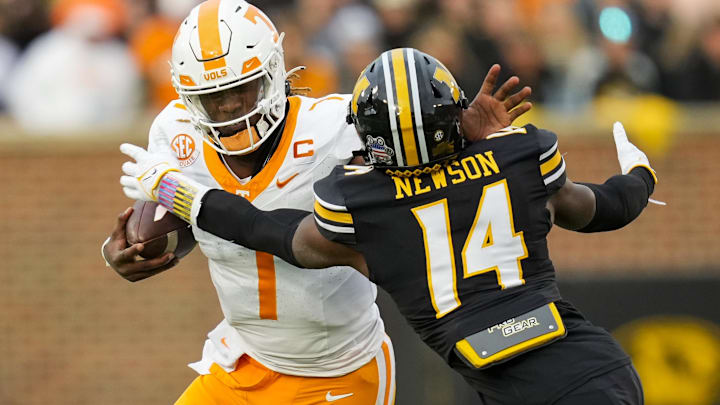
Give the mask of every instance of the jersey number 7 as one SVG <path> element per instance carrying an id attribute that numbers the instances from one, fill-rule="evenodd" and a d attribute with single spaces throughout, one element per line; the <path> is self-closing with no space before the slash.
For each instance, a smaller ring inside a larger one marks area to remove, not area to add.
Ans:
<path id="1" fill-rule="evenodd" d="M 501 289 L 515 287 L 523 284 L 521 260 L 528 256 L 522 232 L 515 231 L 507 180 L 504 179 L 484 187 L 474 220 L 462 250 L 463 279 L 494 271 Z M 427 269 L 427 280 L 432 303 L 438 319 L 458 308 L 461 304 L 457 291 L 457 274 L 452 239 L 450 231 L 449 210 L 447 199 L 443 199 L 411 209 L 423 232 Z"/>

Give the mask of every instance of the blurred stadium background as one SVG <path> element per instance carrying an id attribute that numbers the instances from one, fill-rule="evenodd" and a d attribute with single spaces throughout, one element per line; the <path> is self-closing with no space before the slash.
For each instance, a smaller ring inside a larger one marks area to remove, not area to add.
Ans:
<path id="1" fill-rule="evenodd" d="M 637 221 L 621 231 L 583 236 L 555 228 L 549 243 L 563 293 L 597 324 L 612 331 L 632 355 L 643 380 L 648 405 L 720 405 L 720 2 L 714 0 L 288 0 L 256 2 L 285 34 L 287 68 L 302 64 L 309 68 L 294 85 L 312 87 L 311 95 L 350 91 L 358 72 L 384 48 L 412 45 L 439 58 L 450 68 L 470 98 L 475 94 L 490 64 L 500 61 L 506 77 L 517 73 L 533 90 L 534 110 L 518 124 L 529 122 L 558 132 L 571 179 L 600 182 L 619 171 L 611 135 L 612 121 L 623 120 L 632 140 L 648 153 L 660 179 L 654 198 L 668 202 L 666 207 L 651 205 Z M 202 254 L 197 250 L 169 272 L 133 285 L 105 267 L 98 252 L 118 213 L 131 204 L 117 185 L 123 158 L 116 148 L 123 140 L 143 144 L 153 115 L 174 96 L 166 61 L 176 26 L 195 0 L 0 0 L 0 184 L 5 185 L 0 197 L 0 404 L 171 404 L 195 375 L 185 364 L 199 359 L 204 335 L 222 318 Z M 475 402 L 475 396 L 412 333 L 383 293 L 379 297 L 388 331 L 395 343 L 397 364 L 397 405 Z"/>

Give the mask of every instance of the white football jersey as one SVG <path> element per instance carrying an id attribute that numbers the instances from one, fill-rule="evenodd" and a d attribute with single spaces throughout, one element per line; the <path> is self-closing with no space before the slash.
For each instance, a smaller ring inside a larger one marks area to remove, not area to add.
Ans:
<path id="1" fill-rule="evenodd" d="M 300 269 L 266 253 L 254 251 L 232 243 L 193 227 L 194 234 L 202 251 L 208 259 L 211 276 L 216 289 L 225 319 L 209 336 L 200 362 L 190 365 L 204 375 L 213 362 L 231 371 L 240 355 L 246 353 L 270 369 L 285 374 L 311 376 L 339 376 L 355 370 L 372 360 L 385 338 L 384 326 L 375 303 L 377 287 L 360 274 L 347 266 L 318 270 Z M 238 179 L 225 165 L 220 155 L 204 142 L 202 134 L 194 128 L 182 103 L 178 100 L 170 103 L 157 117 L 150 130 L 148 149 L 152 152 L 164 152 L 174 156 L 184 173 L 200 183 L 245 197 L 260 209 L 295 208 L 312 212 L 314 202 L 312 184 L 327 175 L 337 165 L 346 163 L 361 145 L 354 128 L 345 122 L 350 95 L 331 95 L 321 99 L 290 96 L 286 122 L 275 152 L 262 170 L 251 179 Z"/>

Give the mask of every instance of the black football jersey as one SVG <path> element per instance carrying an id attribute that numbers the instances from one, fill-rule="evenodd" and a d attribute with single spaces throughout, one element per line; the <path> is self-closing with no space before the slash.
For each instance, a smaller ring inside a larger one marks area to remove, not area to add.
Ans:
<path id="1" fill-rule="evenodd" d="M 389 293 L 406 319 L 425 342 L 446 359 L 456 342 L 472 334 L 560 298 L 556 285 L 553 266 L 548 253 L 546 237 L 552 225 L 546 202 L 565 182 L 565 165 L 554 133 L 528 125 L 522 128 L 510 127 L 483 140 L 469 145 L 459 156 L 441 170 L 405 172 L 362 166 L 337 166 L 329 176 L 315 184 L 315 220 L 321 233 L 329 239 L 352 246 L 363 254 L 368 264 L 371 280 Z"/>

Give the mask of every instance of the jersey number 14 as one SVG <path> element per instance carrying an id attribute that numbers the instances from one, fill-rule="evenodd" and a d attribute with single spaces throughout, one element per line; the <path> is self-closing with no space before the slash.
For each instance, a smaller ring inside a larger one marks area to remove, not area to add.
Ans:
<path id="1" fill-rule="evenodd" d="M 461 252 L 463 271 L 463 279 L 494 271 L 501 289 L 515 287 L 523 284 L 521 260 L 528 256 L 522 232 L 515 231 L 507 181 L 504 179 L 484 187 L 474 220 Z M 438 319 L 462 305 L 457 292 L 457 274 L 451 232 L 447 199 L 443 199 L 411 209 L 422 230 L 423 234 L 427 267 L 427 280 L 432 303 Z"/>

